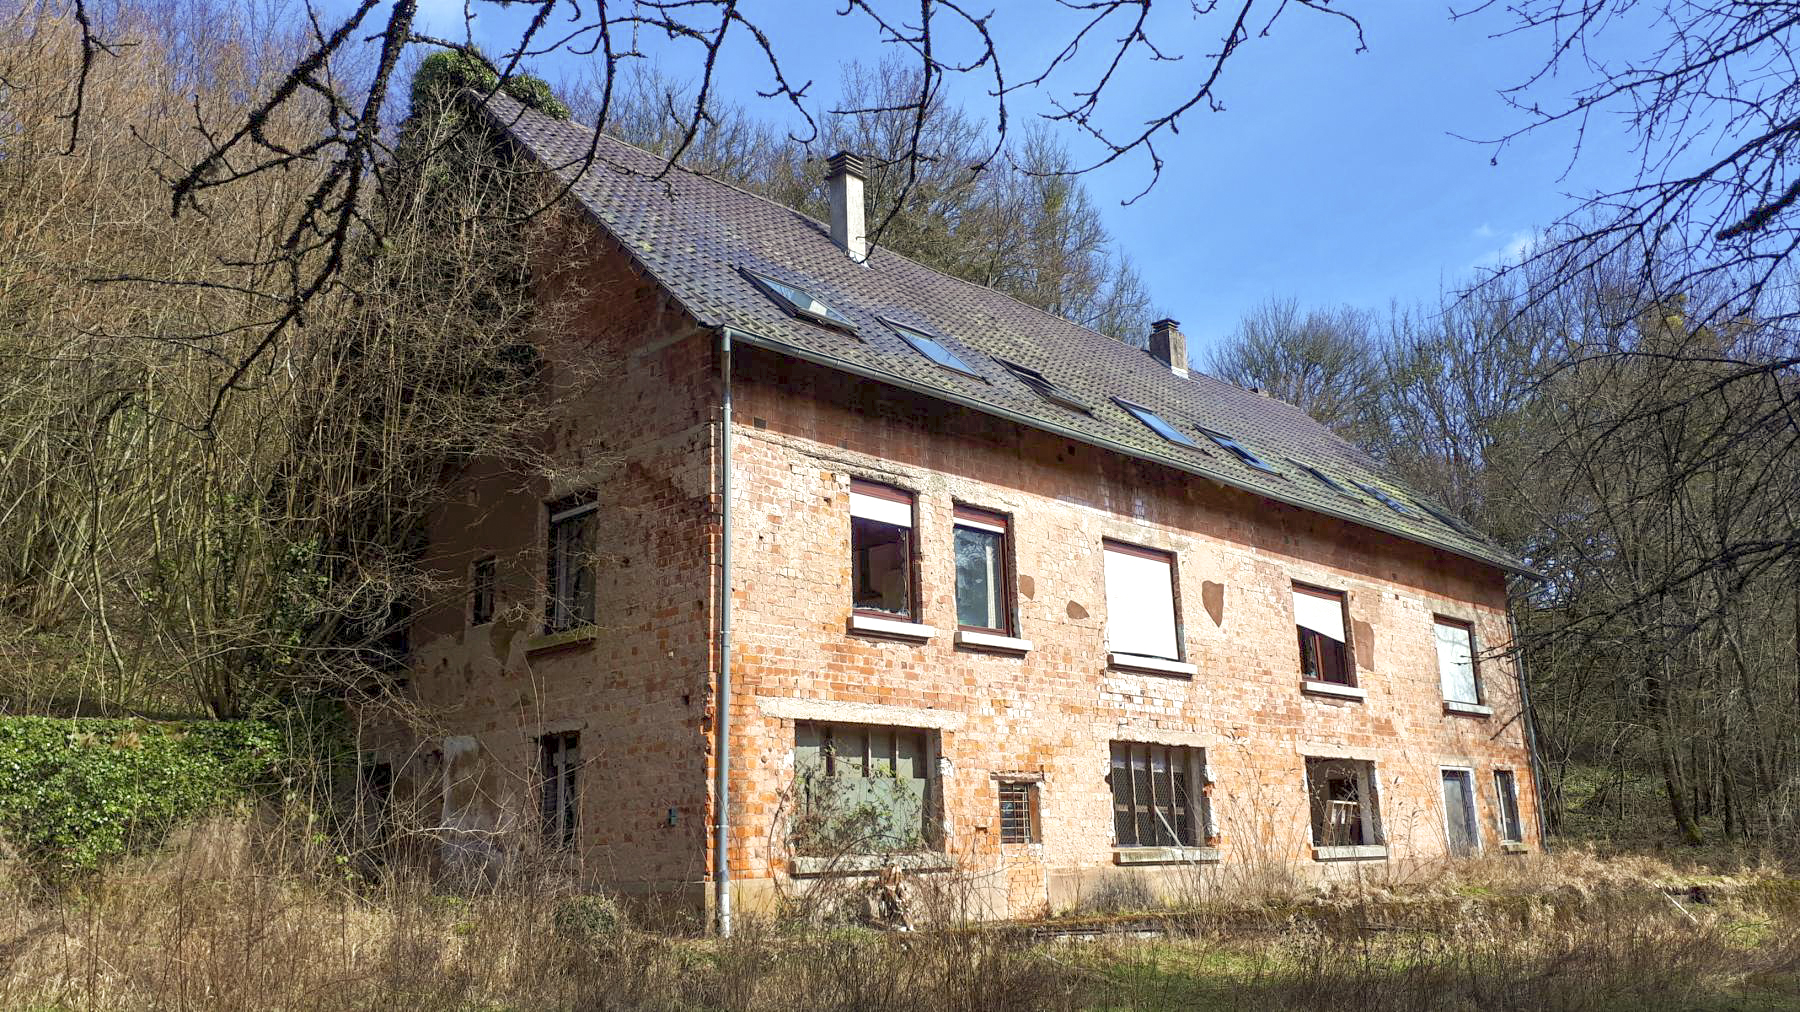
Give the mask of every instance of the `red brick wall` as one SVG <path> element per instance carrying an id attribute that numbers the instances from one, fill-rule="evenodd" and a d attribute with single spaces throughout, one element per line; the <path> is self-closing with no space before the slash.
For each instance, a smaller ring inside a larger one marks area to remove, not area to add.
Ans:
<path id="1" fill-rule="evenodd" d="M 1492 770 L 1516 769 L 1527 839 L 1535 840 L 1535 815 L 1514 674 L 1507 663 L 1488 659 L 1479 668 L 1492 718 L 1445 715 L 1432 630 L 1434 612 L 1473 621 L 1484 653 L 1508 642 L 1503 575 L 1491 567 L 950 406 L 764 353 L 745 352 L 736 375 L 733 762 L 739 770 L 732 855 L 734 876 L 754 880 L 781 876 L 788 868 L 777 819 L 791 772 L 794 721 L 777 699 L 826 699 L 930 711 L 950 773 L 941 784 L 950 852 L 1005 893 L 1012 911 L 1064 905 L 1112 861 L 1112 801 L 1105 777 L 1113 739 L 1206 746 L 1224 871 L 1263 862 L 1310 861 L 1303 756 L 1342 756 L 1375 760 L 1385 833 L 1395 863 L 1444 853 L 1439 765 L 1474 766 L 1483 849 L 1497 850 Z M 850 579 L 848 483 L 855 476 L 915 491 L 922 621 L 938 633 L 924 645 L 847 633 Z M 1199 668 L 1193 679 L 1108 670 L 1104 648 L 1103 538 L 1174 551 L 1185 656 Z M 957 501 L 1011 515 L 1021 635 L 1034 645 L 1022 659 L 956 648 L 951 547 L 952 508 Z M 1303 695 L 1290 591 L 1294 580 L 1347 591 L 1364 702 Z M 1000 848 L 995 770 L 1041 775 L 1043 844 Z M 1223 588 L 1218 622 L 1201 603 L 1208 583 Z"/>

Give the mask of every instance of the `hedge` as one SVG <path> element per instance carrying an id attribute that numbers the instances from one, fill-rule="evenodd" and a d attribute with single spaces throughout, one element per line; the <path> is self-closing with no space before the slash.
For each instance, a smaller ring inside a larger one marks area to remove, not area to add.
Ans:
<path id="1" fill-rule="evenodd" d="M 258 721 L 165 723 L 125 719 L 66 719 L 43 717 L 0 717 L 0 835 L 31 864 L 59 879 L 98 869 L 103 863 L 135 849 L 157 845 L 177 823 L 248 796 L 276 783 L 284 752 L 279 729 Z"/>

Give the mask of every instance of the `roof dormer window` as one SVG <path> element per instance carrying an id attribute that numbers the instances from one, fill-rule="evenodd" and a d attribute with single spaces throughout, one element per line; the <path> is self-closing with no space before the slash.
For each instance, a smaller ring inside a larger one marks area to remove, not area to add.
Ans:
<path id="1" fill-rule="evenodd" d="M 776 302 L 792 314 L 818 323 L 854 332 L 855 327 L 851 321 L 829 305 L 803 289 L 744 268 L 743 273 Z"/>
<path id="2" fill-rule="evenodd" d="M 938 339 L 919 330 L 884 318 L 882 322 L 922 355 L 941 367 L 978 379 L 984 378 L 948 348 Z"/>
<path id="3" fill-rule="evenodd" d="M 1113 401 L 1136 418 L 1146 426 L 1171 443 L 1195 449 L 1200 449 L 1195 442 L 1151 410 L 1116 397 Z"/>

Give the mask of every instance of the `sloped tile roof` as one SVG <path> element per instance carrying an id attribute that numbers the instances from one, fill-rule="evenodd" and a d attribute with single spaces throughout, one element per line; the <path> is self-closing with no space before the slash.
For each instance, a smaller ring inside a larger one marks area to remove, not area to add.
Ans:
<path id="1" fill-rule="evenodd" d="M 572 182 L 573 197 L 703 326 L 733 328 L 736 339 L 908 388 L 1122 453 L 1164 463 L 1197 476 L 1517 572 L 1531 573 L 1522 562 L 1460 522 L 1454 527 L 1417 506 L 1425 500 L 1383 473 L 1373 460 L 1288 403 L 1195 372 L 1179 378 L 1146 352 L 1049 314 L 999 292 L 949 276 L 878 247 L 859 265 L 831 241 L 828 225 L 726 183 L 666 167 L 662 158 L 610 137 L 600 137 L 593 163 L 576 177 L 595 142 L 591 129 L 536 113 L 501 95 L 488 99 L 488 111 L 502 130 L 545 166 Z M 800 287 L 848 318 L 855 335 L 790 314 L 745 275 L 746 269 Z M 982 378 L 939 367 L 902 340 L 882 319 L 909 325 L 937 338 Z M 995 359 L 1028 366 L 1091 407 L 1091 414 L 1060 406 L 1038 396 Z M 1121 408 L 1115 397 L 1149 408 L 1194 440 L 1192 449 L 1167 442 Z M 1196 430 L 1196 425 L 1231 436 L 1282 472 L 1274 476 L 1252 467 Z M 1406 516 L 1364 494 L 1355 481 L 1383 490 L 1407 506 Z M 1356 494 L 1334 492 L 1294 464 L 1312 465 Z"/>

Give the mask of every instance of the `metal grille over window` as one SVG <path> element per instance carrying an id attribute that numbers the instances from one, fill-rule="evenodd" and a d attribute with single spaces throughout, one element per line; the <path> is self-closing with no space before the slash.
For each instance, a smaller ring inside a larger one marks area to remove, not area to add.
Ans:
<path id="1" fill-rule="evenodd" d="M 1305 679 L 1347 685 L 1354 685 L 1347 645 L 1344 596 L 1340 593 L 1296 586 L 1292 589 L 1298 635 L 1302 674 Z"/>
<path id="2" fill-rule="evenodd" d="M 852 534 L 852 564 L 853 606 L 859 611 L 911 619 L 913 612 L 912 570 L 913 566 L 912 528 L 913 522 L 913 499 L 908 493 L 885 486 L 859 481 L 852 484 L 850 499 Z"/>
<path id="3" fill-rule="evenodd" d="M 576 843 L 579 811 L 578 778 L 580 763 L 578 732 L 544 735 L 540 740 L 542 791 L 540 807 L 543 838 L 548 845 L 572 850 Z"/>
<path id="4" fill-rule="evenodd" d="M 595 619 L 595 581 L 592 560 L 593 529 L 597 506 L 593 502 L 566 501 L 550 506 L 548 526 L 545 632 L 555 633 L 593 624 Z"/>
<path id="5" fill-rule="evenodd" d="M 1029 782 L 1002 782 L 999 786 L 1000 828 L 1000 842 L 1005 844 L 1037 843 L 1036 785 Z"/>
<path id="6" fill-rule="evenodd" d="M 954 549 L 956 576 L 956 603 L 959 628 L 1007 634 L 1010 630 L 1010 603 L 1003 592 L 1007 579 L 1007 534 L 1006 517 L 960 506 L 955 511 Z"/>
<path id="7" fill-rule="evenodd" d="M 1204 800 L 1190 795 L 1190 787 L 1201 784 L 1204 754 L 1195 749 L 1114 741 L 1111 747 L 1111 787 L 1114 801 L 1116 845 L 1122 847 L 1153 846 L 1199 846 L 1205 829 Z"/>

